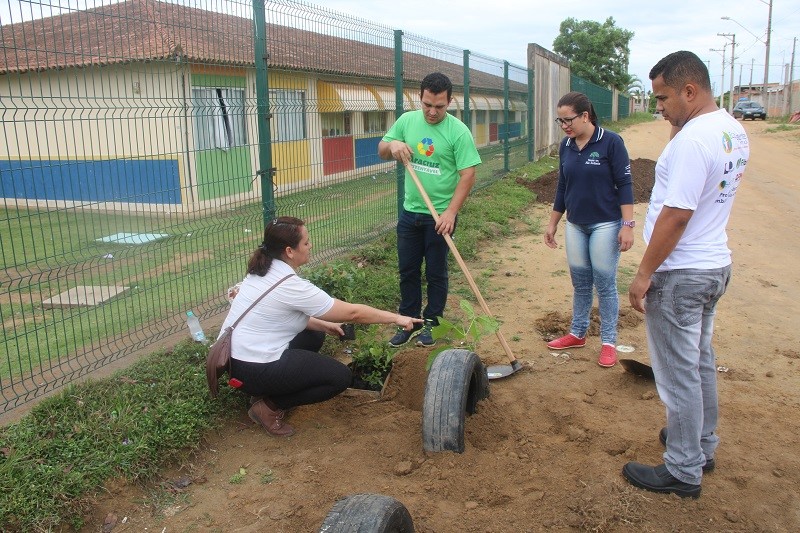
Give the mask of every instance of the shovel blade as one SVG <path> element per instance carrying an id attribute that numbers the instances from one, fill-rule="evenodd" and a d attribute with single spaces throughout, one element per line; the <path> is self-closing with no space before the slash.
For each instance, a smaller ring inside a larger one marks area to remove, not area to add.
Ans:
<path id="1" fill-rule="evenodd" d="M 489 380 L 501 379 L 509 376 L 522 369 L 522 365 L 516 359 L 513 363 L 506 365 L 492 365 L 487 367 L 487 376 Z"/>
<path id="2" fill-rule="evenodd" d="M 652 367 L 648 365 L 632 359 L 620 359 L 619 362 L 625 371 L 650 380 L 655 380 Z"/>

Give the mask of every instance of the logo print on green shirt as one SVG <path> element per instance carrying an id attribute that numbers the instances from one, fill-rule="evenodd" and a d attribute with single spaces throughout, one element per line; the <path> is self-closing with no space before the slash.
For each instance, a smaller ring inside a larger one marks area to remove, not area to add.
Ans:
<path id="1" fill-rule="evenodd" d="M 428 138 L 423 138 L 421 142 L 418 143 L 417 148 L 419 154 L 429 157 L 434 153 L 434 147 L 432 139 Z"/>

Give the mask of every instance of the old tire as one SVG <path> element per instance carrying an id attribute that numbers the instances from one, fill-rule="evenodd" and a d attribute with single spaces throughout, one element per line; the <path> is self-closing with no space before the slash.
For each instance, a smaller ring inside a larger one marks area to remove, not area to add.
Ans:
<path id="1" fill-rule="evenodd" d="M 413 533 L 414 529 L 411 517 L 405 506 L 393 497 L 377 494 L 356 494 L 342 499 L 336 502 L 326 517 L 320 529 L 320 533 Z"/>
<path id="2" fill-rule="evenodd" d="M 477 355 L 469 350 L 457 349 L 449 349 L 443 351 L 436 357 L 428 375 L 425 391 L 422 416 L 423 420 L 422 430 L 423 446 L 426 451 L 436 452 L 441 451 L 453 451 L 461 454 L 464 450 L 464 430 L 466 413 L 473 414 L 477 411 L 477 403 L 489 395 L 489 387 L 486 369 Z"/>

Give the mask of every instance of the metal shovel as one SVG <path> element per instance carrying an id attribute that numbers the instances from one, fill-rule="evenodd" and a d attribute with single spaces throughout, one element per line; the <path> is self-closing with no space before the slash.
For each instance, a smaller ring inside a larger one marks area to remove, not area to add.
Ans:
<path id="1" fill-rule="evenodd" d="M 521 363 L 516 359 L 498 327 L 496 335 L 504 351 L 510 362 L 510 365 L 494 365 L 487 367 L 487 375 L 490 380 L 503 378 L 511 375 L 522 369 Z M 489 316 L 493 317 L 475 282 L 449 234 L 442 234 L 449 248 L 459 265 L 472 290 L 476 297 L 484 313 Z M 403 160 L 404 164 L 426 204 L 434 220 L 438 223 L 439 217 L 429 197 L 411 164 L 409 160 Z"/>
<path id="2" fill-rule="evenodd" d="M 655 380 L 653 370 L 651 366 L 632 359 L 619 359 L 620 364 L 624 370 L 635 375 L 651 380 Z"/>

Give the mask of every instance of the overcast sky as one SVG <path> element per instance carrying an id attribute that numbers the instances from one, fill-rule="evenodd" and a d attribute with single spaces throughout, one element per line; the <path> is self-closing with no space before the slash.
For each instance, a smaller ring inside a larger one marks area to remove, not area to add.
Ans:
<path id="1" fill-rule="evenodd" d="M 325 0 L 315 3 L 330 9 L 493 57 L 527 67 L 527 43 L 536 43 L 550 51 L 561 22 L 567 18 L 604 22 L 610 15 L 619 27 L 635 33 L 630 45 L 630 73 L 639 77 L 649 91 L 648 70 L 662 57 L 676 50 L 691 50 L 710 64 L 711 81 L 718 93 L 722 82 L 722 49 L 729 40 L 717 33 L 735 33 L 736 45 L 734 84 L 739 85 L 740 67 L 742 84 L 749 84 L 752 65 L 754 83 L 763 82 L 769 7 L 769 0 L 697 0 L 693 2 L 650 2 L 622 0 L 503 0 L 487 1 L 467 0 L 400 3 L 357 0 Z M 769 79 L 773 83 L 784 80 L 784 64 L 791 63 L 793 37 L 800 37 L 800 0 L 773 0 Z M 726 48 L 725 89 L 730 87 L 730 43 Z M 800 49 L 796 54 L 793 79 L 800 78 Z M 721 20 L 724 15 L 736 21 Z"/>
<path id="2" fill-rule="evenodd" d="M 736 34 L 734 84 L 749 84 L 763 82 L 769 5 L 773 1 L 771 43 L 769 61 L 769 82 L 783 81 L 785 73 L 784 65 L 791 63 L 793 39 L 800 36 L 800 0 L 696 0 L 692 2 L 653 2 L 621 0 L 441 0 L 406 2 L 359 0 L 300 0 L 302 2 L 368 21 L 390 29 L 398 29 L 489 57 L 505 60 L 527 68 L 527 43 L 535 43 L 551 51 L 560 23 L 567 18 L 603 22 L 610 16 L 614 18 L 617 27 L 635 32 L 631 42 L 629 72 L 642 80 L 646 88 L 650 90 L 649 70 L 659 59 L 671 52 L 683 49 L 693 51 L 709 64 L 712 83 L 718 95 L 723 84 L 723 46 L 726 58 L 724 89 L 730 88 L 730 39 L 716 34 L 721 33 Z M 18 22 L 42 11 L 49 15 L 74 9 L 114 3 L 119 0 L 0 0 L 0 23 Z M 164 0 L 170 3 L 177 3 L 250 17 L 252 12 L 250 0 Z M 288 0 L 267 0 L 274 10 L 288 14 L 296 10 L 287 6 Z M 800 79 L 800 49 L 796 55 L 793 79 Z M 734 20 L 721 20 L 724 15 Z"/>

